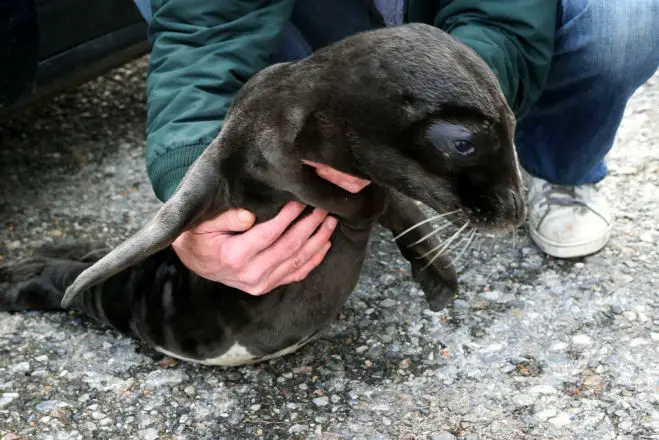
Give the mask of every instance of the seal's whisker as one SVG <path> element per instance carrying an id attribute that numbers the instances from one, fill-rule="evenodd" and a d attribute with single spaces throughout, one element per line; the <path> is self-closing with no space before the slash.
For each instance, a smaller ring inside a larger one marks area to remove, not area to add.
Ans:
<path id="1" fill-rule="evenodd" d="M 448 227 L 452 225 L 452 223 L 448 222 L 446 224 L 435 229 L 421 238 L 407 246 L 408 248 L 416 245 L 420 243 L 437 234 Z"/>
<path id="2" fill-rule="evenodd" d="M 481 249 L 484 241 L 483 237 L 481 235 L 481 241 L 480 239 L 479 244 L 476 250 L 476 253 L 479 254 L 480 254 Z"/>
<path id="3" fill-rule="evenodd" d="M 394 237 L 394 241 L 400 238 L 415 229 L 427 223 L 456 213 L 460 211 L 459 209 L 453 211 L 437 215 L 426 219 L 410 227 Z"/>
<path id="4" fill-rule="evenodd" d="M 473 229 L 464 237 L 467 238 L 467 242 L 463 248 L 456 257 L 456 258 L 451 261 L 454 267 L 455 266 L 462 256 L 472 243 L 474 238 L 477 234 L 477 230 Z M 449 265 L 448 265 L 444 267 L 445 269 L 449 267 Z"/>
<path id="5" fill-rule="evenodd" d="M 442 255 L 444 251 L 459 235 L 465 229 L 469 226 L 469 221 L 467 221 L 455 234 L 448 239 L 446 243 L 430 260 L 422 269 L 423 270 L 429 266 L 438 258 Z M 427 252 L 426 255 L 428 254 Z"/>
<path id="6" fill-rule="evenodd" d="M 469 231 L 469 232 L 463 235 L 460 240 L 457 241 L 446 249 L 445 252 L 450 254 L 450 253 L 459 248 L 460 248 L 463 243 L 468 240 L 471 233 L 471 231 Z"/>
<path id="7" fill-rule="evenodd" d="M 416 257 L 416 259 L 422 259 L 438 250 L 440 253 L 447 249 L 450 245 L 464 228 L 466 227 L 467 223 L 449 238 L 446 242 L 442 242 L 438 245 L 420 256 Z"/>

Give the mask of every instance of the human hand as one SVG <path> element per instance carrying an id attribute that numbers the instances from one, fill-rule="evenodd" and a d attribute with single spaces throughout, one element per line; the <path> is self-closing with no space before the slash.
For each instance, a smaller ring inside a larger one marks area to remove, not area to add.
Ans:
<path id="1" fill-rule="evenodd" d="M 172 246 L 184 265 L 204 278 L 222 283 L 253 295 L 262 295 L 282 285 L 303 280 L 316 267 L 320 264 L 331 247 L 330 238 L 336 226 L 337 220 L 322 209 L 316 209 L 309 215 L 288 228 L 304 209 L 305 205 L 295 202 L 288 202 L 273 219 L 254 226 L 255 217 L 249 211 L 238 209 L 228 211 L 183 233 L 173 242 Z"/>
<path id="2" fill-rule="evenodd" d="M 370 181 L 355 177 L 332 168 L 327 165 L 311 161 L 303 160 L 304 163 L 315 168 L 318 176 L 321 177 L 351 193 L 357 193 L 371 183 Z"/>

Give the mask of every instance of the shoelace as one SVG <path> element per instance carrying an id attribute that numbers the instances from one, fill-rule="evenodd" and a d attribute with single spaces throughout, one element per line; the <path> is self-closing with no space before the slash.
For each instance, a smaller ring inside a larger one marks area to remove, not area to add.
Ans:
<path id="1" fill-rule="evenodd" d="M 575 186 L 568 186 L 552 184 L 546 182 L 543 184 L 542 193 L 544 198 L 541 202 L 542 206 L 550 205 L 569 206 L 577 206 L 588 207 L 582 197 L 577 191 Z"/>

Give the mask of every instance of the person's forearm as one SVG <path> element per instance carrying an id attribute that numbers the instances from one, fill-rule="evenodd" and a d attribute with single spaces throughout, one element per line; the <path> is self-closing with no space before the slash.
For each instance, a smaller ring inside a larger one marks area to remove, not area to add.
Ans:
<path id="1" fill-rule="evenodd" d="M 153 1 L 153 19 L 151 25 L 152 50 L 147 80 L 147 143 L 146 152 L 147 170 L 156 196 L 164 202 L 170 197 L 189 167 L 220 131 L 224 117 L 237 92 L 252 75 L 269 64 L 271 54 L 276 50 L 280 35 L 291 13 L 294 0 L 265 1 L 252 1 L 224 0 L 220 2 L 177 0 Z"/>
<path id="2" fill-rule="evenodd" d="M 435 20 L 435 25 L 449 33 L 475 50 L 490 66 L 498 77 L 506 98 L 518 117 L 523 116 L 540 96 L 549 72 L 550 65 L 554 50 L 555 31 L 558 8 L 558 0 L 455 0 L 446 7 L 441 9 Z"/>

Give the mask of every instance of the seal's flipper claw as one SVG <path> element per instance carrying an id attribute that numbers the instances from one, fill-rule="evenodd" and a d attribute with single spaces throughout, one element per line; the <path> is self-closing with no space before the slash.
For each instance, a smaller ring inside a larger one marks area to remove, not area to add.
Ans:
<path id="1" fill-rule="evenodd" d="M 440 257 L 429 266 L 425 268 L 423 260 L 417 260 L 422 262 L 412 262 L 412 272 L 414 280 L 419 283 L 425 295 L 426 300 L 430 309 L 435 312 L 440 311 L 457 298 L 459 290 L 457 277 L 453 265 L 445 257 Z"/>

